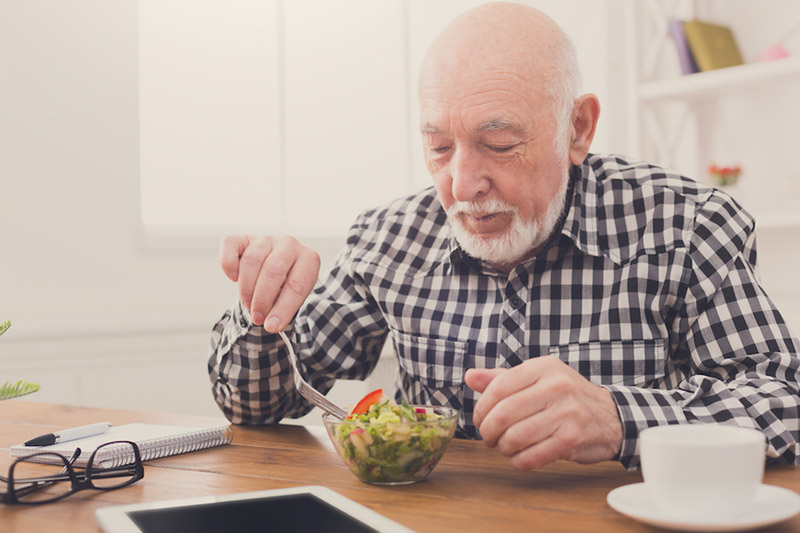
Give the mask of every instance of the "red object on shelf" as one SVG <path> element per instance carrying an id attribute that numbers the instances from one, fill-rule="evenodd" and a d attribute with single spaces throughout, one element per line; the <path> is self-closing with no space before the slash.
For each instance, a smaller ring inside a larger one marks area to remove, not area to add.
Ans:
<path id="1" fill-rule="evenodd" d="M 708 169 L 710 175 L 715 183 L 722 186 L 732 185 L 737 182 L 742 170 L 740 165 L 724 166 L 719 166 L 715 164 L 711 164 Z"/>

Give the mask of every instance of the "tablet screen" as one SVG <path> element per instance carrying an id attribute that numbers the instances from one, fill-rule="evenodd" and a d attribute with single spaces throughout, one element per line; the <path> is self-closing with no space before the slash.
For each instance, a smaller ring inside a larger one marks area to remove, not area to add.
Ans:
<path id="1" fill-rule="evenodd" d="M 360 533 L 377 531 L 336 508 L 312 494 L 288 495 L 237 501 L 218 502 L 213 505 L 191 505 L 169 508 L 135 511 L 129 512 L 129 517 L 140 529 L 143 533 L 170 533 L 184 531 L 190 531 L 199 533 L 224 531 L 233 533 L 254 531 L 263 532 L 319 531 Z"/>

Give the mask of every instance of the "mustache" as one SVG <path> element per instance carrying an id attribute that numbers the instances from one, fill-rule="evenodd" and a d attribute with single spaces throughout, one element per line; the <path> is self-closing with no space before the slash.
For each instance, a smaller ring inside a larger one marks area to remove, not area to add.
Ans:
<path id="1" fill-rule="evenodd" d="M 452 217 L 461 214 L 474 215 L 472 214 L 499 213 L 509 212 L 515 214 L 519 212 L 518 208 L 502 200 L 495 198 L 474 202 L 467 202 L 457 201 L 447 210 L 447 214 Z"/>

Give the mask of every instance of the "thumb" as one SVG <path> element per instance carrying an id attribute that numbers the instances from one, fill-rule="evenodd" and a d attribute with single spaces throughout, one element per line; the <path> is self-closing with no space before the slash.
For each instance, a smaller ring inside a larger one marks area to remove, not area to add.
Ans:
<path id="1" fill-rule="evenodd" d="M 465 376 L 465 383 L 474 390 L 479 393 L 483 393 L 486 388 L 493 379 L 508 370 L 504 368 L 486 369 L 477 369 L 473 368 L 467 370 Z"/>

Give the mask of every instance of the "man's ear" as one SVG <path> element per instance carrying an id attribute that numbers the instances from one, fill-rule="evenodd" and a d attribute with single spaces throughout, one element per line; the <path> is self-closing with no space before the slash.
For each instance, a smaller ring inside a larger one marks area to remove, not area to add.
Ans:
<path id="1" fill-rule="evenodd" d="M 571 163 L 577 166 L 582 164 L 589 151 L 596 129 L 596 127 L 600 112 L 600 107 L 599 100 L 595 94 L 584 94 L 576 99 L 572 117 L 571 140 L 569 147 L 569 154 Z"/>

